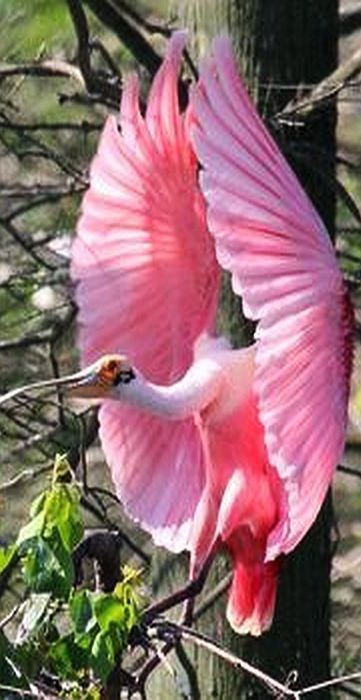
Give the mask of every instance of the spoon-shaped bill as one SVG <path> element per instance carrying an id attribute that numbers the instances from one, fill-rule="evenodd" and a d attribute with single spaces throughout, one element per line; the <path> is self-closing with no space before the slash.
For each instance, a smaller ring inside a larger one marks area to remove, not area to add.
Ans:
<path id="1" fill-rule="evenodd" d="M 68 375 L 64 377 L 40 381 L 31 383 L 15 388 L 0 396 L 0 406 L 13 399 L 26 393 L 43 389 L 48 388 L 64 387 L 70 391 L 74 388 L 74 395 L 78 387 L 84 387 L 85 393 L 83 391 L 81 396 L 86 396 L 85 386 L 89 386 L 96 381 L 97 376 L 96 373 L 95 366 L 91 364 L 91 366 L 73 374 Z"/>

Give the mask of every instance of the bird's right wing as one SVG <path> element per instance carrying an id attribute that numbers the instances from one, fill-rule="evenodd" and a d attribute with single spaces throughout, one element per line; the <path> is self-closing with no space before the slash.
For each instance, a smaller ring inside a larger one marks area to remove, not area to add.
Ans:
<path id="1" fill-rule="evenodd" d="M 175 33 L 169 43 L 165 59 L 153 82 L 145 116 L 140 114 L 137 79 L 133 77 L 125 85 L 122 97 L 119 128 L 115 116 L 107 119 L 90 172 L 90 187 L 84 198 L 82 211 L 72 252 L 72 277 L 76 284 L 76 299 L 79 309 L 79 341 L 83 363 L 88 364 L 104 353 L 123 352 L 148 380 L 168 385 L 180 378 L 192 363 L 194 342 L 201 332 L 213 330 L 218 290 L 218 268 L 215 258 L 213 242 L 206 228 L 204 201 L 197 185 L 197 164 L 190 142 L 187 126 L 187 116 L 181 113 L 178 100 L 178 73 L 185 37 L 184 33 Z M 101 440 L 120 497 L 129 513 L 151 532 L 157 542 L 174 549 L 187 547 L 190 524 L 204 481 L 202 452 L 197 429 L 192 418 L 177 422 L 166 422 L 139 410 L 106 400 L 100 410 Z"/>
<path id="2" fill-rule="evenodd" d="M 232 273 L 233 291 L 242 296 L 245 315 L 258 322 L 256 333 L 256 373 L 255 386 L 269 459 L 280 475 L 288 502 L 268 541 L 268 559 L 289 551 L 300 541 L 316 517 L 343 449 L 352 358 L 352 311 L 330 240 L 319 217 L 253 106 L 238 76 L 230 45 L 225 37 L 214 42 L 212 59 L 205 62 L 192 98 L 195 121 L 193 140 L 195 149 L 203 169 L 200 176 L 201 186 L 208 204 L 208 223 L 215 240 L 218 262 Z"/>

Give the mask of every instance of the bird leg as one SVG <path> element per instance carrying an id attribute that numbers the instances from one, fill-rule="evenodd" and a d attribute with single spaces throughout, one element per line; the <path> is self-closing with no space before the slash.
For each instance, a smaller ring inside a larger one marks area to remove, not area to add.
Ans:
<path id="1" fill-rule="evenodd" d="M 215 548 L 212 548 L 197 574 L 191 578 L 187 584 L 176 591 L 163 598 L 150 606 L 145 611 L 143 617 L 143 622 L 147 624 L 151 623 L 155 617 L 175 606 L 186 601 L 181 619 L 183 624 L 189 624 L 192 620 L 194 604 L 194 599 L 202 590 L 215 555 Z"/>

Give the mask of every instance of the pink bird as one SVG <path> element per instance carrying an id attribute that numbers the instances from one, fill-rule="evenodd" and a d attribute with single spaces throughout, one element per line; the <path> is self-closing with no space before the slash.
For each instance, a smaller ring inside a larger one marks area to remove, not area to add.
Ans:
<path id="1" fill-rule="evenodd" d="M 90 187 L 85 196 L 72 253 L 72 272 L 79 311 L 79 340 L 83 365 L 88 365 L 74 394 L 101 397 L 100 438 L 119 498 L 128 514 L 153 536 L 154 542 L 174 552 L 190 551 L 191 577 L 196 577 L 214 548 L 224 546 L 232 557 L 234 574 L 226 614 L 236 632 L 257 635 L 270 626 L 274 611 L 280 555 L 293 551 L 316 518 L 344 446 L 352 355 L 352 308 L 324 225 L 256 112 L 238 76 L 228 39 L 219 37 L 213 44 L 213 56 L 203 63 L 198 84 L 192 88 L 189 108 L 181 115 L 176 84 L 186 34 L 177 31 L 170 40 L 166 56 L 153 82 L 144 118 L 139 111 L 137 78 L 131 76 L 123 91 L 119 121 L 111 115 L 106 122 L 90 172 Z M 231 272 L 234 293 L 241 296 L 245 315 L 257 323 L 253 347 L 233 350 L 226 339 L 215 334 L 221 268 Z"/>

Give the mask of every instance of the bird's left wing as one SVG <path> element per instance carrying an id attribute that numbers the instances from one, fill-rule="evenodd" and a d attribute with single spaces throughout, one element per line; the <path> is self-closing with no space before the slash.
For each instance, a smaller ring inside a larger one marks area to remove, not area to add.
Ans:
<path id="1" fill-rule="evenodd" d="M 218 275 L 212 240 L 206 228 L 204 203 L 197 184 L 197 165 L 188 134 L 187 115 L 181 114 L 178 99 L 178 73 L 185 37 L 184 33 L 177 32 L 170 40 L 166 57 L 152 84 L 145 117 L 140 114 L 137 79 L 133 76 L 126 84 L 122 97 L 119 124 L 113 115 L 106 122 L 90 172 L 90 187 L 85 196 L 72 253 L 72 276 L 76 284 L 76 299 L 79 309 L 79 341 L 83 363 L 89 363 L 103 353 L 116 352 L 126 353 L 133 364 L 151 381 L 168 384 L 178 379 L 193 362 L 193 343 L 201 332 L 213 329 L 218 289 Z M 100 412 L 101 440 L 119 494 L 130 514 L 152 533 L 157 541 L 177 550 L 186 546 L 191 518 L 203 484 L 202 451 L 197 430 L 192 419 L 167 423 L 140 411 L 113 401 L 105 401 Z"/>
<path id="2" fill-rule="evenodd" d="M 352 311 L 330 240 L 319 217 L 253 106 L 237 74 L 236 66 L 228 40 L 222 37 L 214 43 L 212 59 L 205 62 L 191 100 L 195 115 L 194 146 L 202 167 L 201 186 L 208 204 L 208 224 L 215 241 L 218 260 L 225 269 L 231 271 L 234 291 L 242 296 L 245 315 L 258 322 L 256 333 L 256 373 L 255 386 L 269 459 L 281 477 L 287 499 L 286 507 L 268 541 L 268 559 L 289 551 L 298 543 L 315 519 L 343 449 L 347 414 L 347 404 L 352 356 Z"/>

